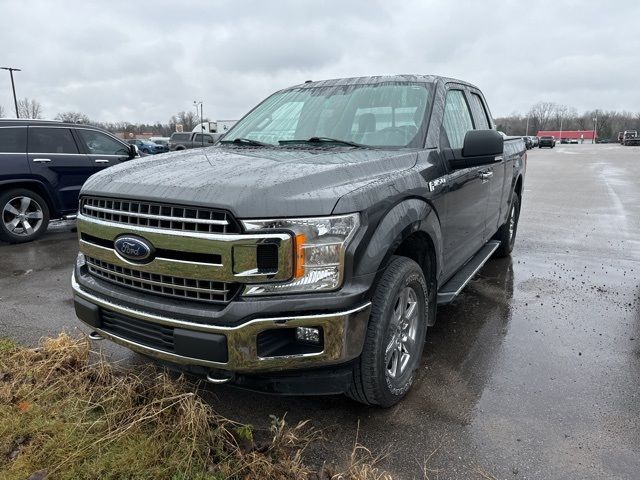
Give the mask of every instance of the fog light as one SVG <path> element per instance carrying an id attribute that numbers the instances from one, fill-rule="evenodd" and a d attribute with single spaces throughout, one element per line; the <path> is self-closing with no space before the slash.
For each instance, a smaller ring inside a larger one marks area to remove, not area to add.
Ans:
<path id="1" fill-rule="evenodd" d="M 321 339 L 320 334 L 320 329 L 312 327 L 296 327 L 296 340 L 298 341 L 310 343 L 315 344 L 320 344 Z"/>

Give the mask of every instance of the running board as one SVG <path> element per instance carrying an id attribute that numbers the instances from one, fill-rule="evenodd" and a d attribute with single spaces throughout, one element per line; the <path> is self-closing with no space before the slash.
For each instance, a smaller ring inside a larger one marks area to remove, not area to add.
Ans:
<path id="1" fill-rule="evenodd" d="M 493 240 L 489 242 L 477 252 L 475 256 L 470 260 L 437 292 L 437 305 L 445 305 L 452 302 L 455 298 L 464 288 L 467 284 L 477 273 L 499 246 L 501 242 Z"/>

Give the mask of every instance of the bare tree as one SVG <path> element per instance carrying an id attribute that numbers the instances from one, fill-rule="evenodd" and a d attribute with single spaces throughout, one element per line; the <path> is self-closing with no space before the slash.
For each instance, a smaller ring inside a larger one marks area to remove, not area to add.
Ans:
<path id="1" fill-rule="evenodd" d="M 67 111 L 69 112 L 63 112 L 59 113 L 55 116 L 55 120 L 70 123 L 83 124 L 87 124 L 91 123 L 89 117 L 83 113 L 79 112 Z"/>
<path id="2" fill-rule="evenodd" d="M 530 110 L 529 115 L 534 121 L 534 126 L 539 130 L 544 130 L 548 125 L 550 120 L 553 116 L 556 110 L 557 106 L 554 102 L 539 102 L 532 106 Z"/>
<path id="3" fill-rule="evenodd" d="M 18 110 L 20 118 L 40 119 L 43 115 L 43 111 L 42 106 L 37 100 L 26 98 L 18 100 Z"/>
<path id="4" fill-rule="evenodd" d="M 175 132 L 175 126 L 179 124 L 183 126 L 184 131 L 190 131 L 199 123 L 199 119 L 194 112 L 190 111 L 186 112 L 182 111 L 177 114 L 171 117 L 169 123 L 172 128 Z"/>

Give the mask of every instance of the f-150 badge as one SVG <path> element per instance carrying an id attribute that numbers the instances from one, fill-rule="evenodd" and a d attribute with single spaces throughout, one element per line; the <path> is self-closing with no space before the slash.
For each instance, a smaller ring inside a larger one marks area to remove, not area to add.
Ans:
<path id="1" fill-rule="evenodd" d="M 446 177 L 443 176 L 429 182 L 428 181 L 428 185 L 429 191 L 434 191 L 437 187 L 445 184 L 446 182 Z"/>

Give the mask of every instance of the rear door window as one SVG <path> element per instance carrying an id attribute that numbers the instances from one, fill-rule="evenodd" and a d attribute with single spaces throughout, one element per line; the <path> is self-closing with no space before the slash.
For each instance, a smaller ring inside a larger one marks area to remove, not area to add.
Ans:
<path id="1" fill-rule="evenodd" d="M 445 103 L 445 109 L 442 124 L 448 139 L 451 148 L 456 149 L 463 148 L 464 138 L 467 132 L 474 129 L 471 116 L 463 91 L 459 90 L 451 90 L 447 92 Z"/>
<path id="2" fill-rule="evenodd" d="M 213 137 L 210 135 L 204 134 L 196 134 L 194 137 L 194 141 L 195 143 L 205 143 L 209 144 L 213 143 Z M 204 138 L 204 142 L 203 141 L 203 136 Z"/>
<path id="3" fill-rule="evenodd" d="M 21 127 L 19 128 L 0 128 L 0 152 L 5 153 L 26 153 L 26 148 L 27 128 Z"/>
<path id="4" fill-rule="evenodd" d="M 485 108 L 481 98 L 478 94 L 472 92 L 470 96 L 470 103 L 473 114 L 475 121 L 475 125 L 476 129 L 484 130 L 485 129 L 491 129 L 488 115 Z"/>
<path id="5" fill-rule="evenodd" d="M 70 154 L 75 154 L 79 153 L 78 149 L 70 129 L 64 128 L 31 127 L 29 130 L 28 153 Z"/>
<path id="6" fill-rule="evenodd" d="M 77 133 L 86 146 L 87 153 L 101 155 L 128 155 L 128 149 L 125 145 L 111 137 L 101 132 L 83 129 L 76 129 Z"/>

